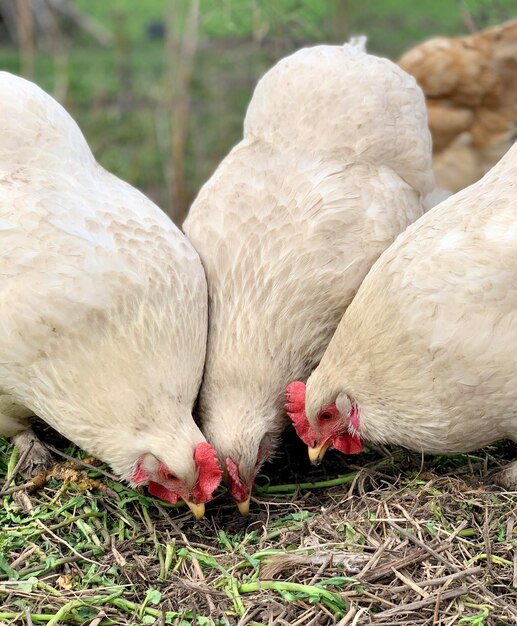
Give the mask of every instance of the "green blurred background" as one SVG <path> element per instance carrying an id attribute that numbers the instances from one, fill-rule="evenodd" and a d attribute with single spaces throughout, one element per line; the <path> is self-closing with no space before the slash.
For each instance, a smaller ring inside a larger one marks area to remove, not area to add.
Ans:
<path id="1" fill-rule="evenodd" d="M 0 0 L 3 22 L 0 41 L 0 68 L 29 77 L 61 101 L 79 124 L 100 164 L 142 190 L 180 223 L 191 201 L 225 154 L 240 139 L 245 109 L 258 78 L 279 58 L 304 45 L 345 42 L 351 35 L 366 34 L 369 51 L 395 59 L 415 44 L 434 35 L 456 35 L 504 21 L 517 13 L 517 0 L 123 0 Z M 9 22 L 9 11 L 17 10 L 17 23 Z"/>

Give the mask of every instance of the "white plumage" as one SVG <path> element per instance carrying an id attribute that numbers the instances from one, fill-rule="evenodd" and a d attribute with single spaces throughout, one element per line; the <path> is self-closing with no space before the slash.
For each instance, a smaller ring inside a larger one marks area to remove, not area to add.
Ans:
<path id="1" fill-rule="evenodd" d="M 185 237 L 159 208 L 136 190 L 104 170 L 96 162 L 80 130 L 63 108 L 34 84 L 6 73 L 0 73 L 0 366 L 0 435 L 11 436 L 24 432 L 28 425 L 26 417 L 36 414 L 68 438 L 110 464 L 121 477 L 130 480 L 142 457 L 152 467 L 152 454 L 190 488 L 196 483 L 198 471 L 193 456 L 196 445 L 205 440 L 192 419 L 191 411 L 201 379 L 206 343 L 207 311 L 206 279 L 198 256 Z"/>
<path id="2" fill-rule="evenodd" d="M 407 229 L 374 265 L 345 314 L 320 364 L 307 382 L 306 415 L 317 434 L 321 431 L 317 414 L 328 405 L 336 401 L 338 408 L 357 405 L 359 435 L 367 440 L 395 443 L 421 451 L 436 453 L 458 453 L 471 451 L 502 438 L 517 440 L 517 378 L 515 355 L 517 334 L 517 144 L 484 178 L 440 204 Z M 517 468 L 515 464 L 498 478 L 506 487 L 517 485 Z M 341 414 L 338 430 L 348 426 L 348 414 Z"/>
<path id="3" fill-rule="evenodd" d="M 280 61 L 258 84 L 246 114 L 243 140 L 226 157 L 194 202 L 184 228 L 202 258 L 209 285 L 209 333 L 207 359 L 199 406 L 203 432 L 225 462 L 234 498 L 245 501 L 260 462 L 268 457 L 286 422 L 283 407 L 284 387 L 294 378 L 307 377 L 322 355 L 341 316 L 373 262 L 404 228 L 422 214 L 422 198 L 432 187 L 430 139 L 423 96 L 414 79 L 390 62 L 367 54 L 359 47 L 349 45 L 306 48 Z"/>

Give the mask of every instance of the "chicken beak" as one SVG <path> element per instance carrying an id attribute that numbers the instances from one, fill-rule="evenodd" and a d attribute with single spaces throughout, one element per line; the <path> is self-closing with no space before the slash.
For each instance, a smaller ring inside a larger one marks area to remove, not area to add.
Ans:
<path id="1" fill-rule="evenodd" d="M 330 441 L 328 440 L 319 446 L 315 447 L 308 447 L 308 453 L 310 461 L 314 466 L 320 464 L 325 455 L 326 452 L 330 445 Z"/>
<path id="2" fill-rule="evenodd" d="M 204 517 L 205 513 L 205 504 L 203 503 L 196 503 L 186 500 L 185 501 L 186 503 L 192 512 L 197 521 L 198 520 Z"/>
<path id="3" fill-rule="evenodd" d="M 250 502 L 250 495 L 246 500 L 239 502 L 236 503 L 239 511 L 241 515 L 245 516 L 249 514 Z"/>

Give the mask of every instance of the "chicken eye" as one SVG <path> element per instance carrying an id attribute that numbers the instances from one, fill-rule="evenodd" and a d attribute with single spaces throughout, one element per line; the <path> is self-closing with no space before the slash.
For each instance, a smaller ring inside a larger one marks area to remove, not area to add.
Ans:
<path id="1" fill-rule="evenodd" d="M 162 471 L 162 477 L 166 480 L 172 481 L 177 480 L 177 478 L 175 474 L 171 471 L 167 469 Z"/>
<path id="2" fill-rule="evenodd" d="M 331 413 L 327 411 L 326 411 L 322 413 L 321 412 L 319 420 L 327 421 L 329 420 L 333 417 Z"/>

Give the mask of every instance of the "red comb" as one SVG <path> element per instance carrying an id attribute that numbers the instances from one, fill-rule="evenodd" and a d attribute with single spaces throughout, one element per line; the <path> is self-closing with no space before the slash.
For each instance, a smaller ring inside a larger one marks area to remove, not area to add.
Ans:
<path id="1" fill-rule="evenodd" d="M 197 444 L 194 454 L 194 459 L 199 472 L 197 482 L 192 492 L 194 497 L 198 503 L 204 503 L 209 501 L 212 497 L 214 492 L 220 484 L 222 476 L 222 472 L 219 466 L 216 453 L 213 447 L 207 441 Z"/>
<path id="2" fill-rule="evenodd" d="M 315 442 L 318 438 L 308 422 L 305 412 L 305 400 L 306 384 L 300 381 L 294 381 L 287 386 L 286 391 L 286 402 L 285 406 L 288 416 L 291 420 L 298 435 L 306 445 L 313 446 Z"/>

